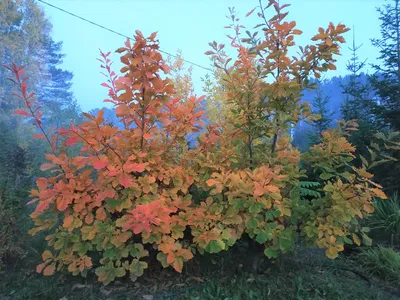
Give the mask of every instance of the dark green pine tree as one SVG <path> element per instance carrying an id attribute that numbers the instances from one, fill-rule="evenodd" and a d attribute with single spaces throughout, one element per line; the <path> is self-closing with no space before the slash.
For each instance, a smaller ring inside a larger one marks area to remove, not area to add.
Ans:
<path id="1" fill-rule="evenodd" d="M 351 136 L 349 137 L 349 141 L 356 147 L 357 153 L 365 156 L 367 150 L 366 146 L 370 145 L 371 138 L 373 134 L 382 129 L 378 118 L 372 112 L 369 103 L 373 101 L 374 95 L 371 85 L 368 81 L 363 80 L 365 77 L 364 73 L 362 72 L 366 64 L 366 60 L 362 61 L 359 58 L 357 53 L 362 45 L 356 46 L 354 31 L 353 29 L 353 45 L 349 49 L 352 53 L 351 57 L 347 63 L 347 70 L 350 74 L 348 76 L 348 80 L 341 84 L 342 92 L 345 96 L 345 100 L 341 107 L 341 113 L 345 121 L 356 120 L 358 127 L 358 131 L 353 131 Z"/>
<path id="2" fill-rule="evenodd" d="M 43 58 L 46 63 L 44 72 L 45 76 L 45 81 L 38 94 L 38 98 L 43 104 L 45 111 L 47 125 L 54 126 L 56 129 L 67 126 L 72 122 L 77 123 L 80 115 L 79 108 L 71 90 L 72 85 L 73 73 L 69 71 L 64 70 L 59 67 L 62 63 L 65 55 L 61 53 L 62 49 L 62 42 L 55 42 L 50 38 L 45 45 L 45 54 Z"/>
<path id="3" fill-rule="evenodd" d="M 359 119 L 365 115 L 362 111 L 365 106 L 365 103 L 363 103 L 368 97 L 370 90 L 370 86 L 363 83 L 361 79 L 363 75 L 362 71 L 366 64 L 366 60 L 362 61 L 361 62 L 356 52 L 361 48 L 362 45 L 356 46 L 355 39 L 354 28 L 353 31 L 353 45 L 348 49 L 352 52 L 351 57 L 347 63 L 346 68 L 349 73 L 347 82 L 341 84 L 343 91 L 342 91 L 345 96 L 345 100 L 341 107 L 341 112 L 344 120 L 347 121 L 355 119 L 359 120 Z"/>
<path id="4" fill-rule="evenodd" d="M 399 0 L 392 0 L 391 2 L 378 9 L 380 15 L 379 19 L 381 23 L 381 38 L 371 40 L 373 45 L 379 48 L 380 55 L 379 59 L 381 63 L 373 66 L 376 72 L 373 76 L 370 77 L 370 81 L 378 97 L 377 101 L 370 102 L 371 107 L 376 115 L 388 128 L 396 131 L 400 130 L 400 13 Z"/>
<path id="5" fill-rule="evenodd" d="M 323 132 L 327 130 L 331 126 L 333 114 L 327 107 L 330 101 L 330 96 L 323 91 L 321 86 L 322 82 L 318 82 L 317 85 L 316 95 L 312 102 L 311 101 L 312 107 L 312 114 L 317 114 L 321 117 L 317 120 L 312 120 L 311 124 L 313 128 L 313 132 L 309 136 L 309 138 L 311 145 L 318 143 Z"/>

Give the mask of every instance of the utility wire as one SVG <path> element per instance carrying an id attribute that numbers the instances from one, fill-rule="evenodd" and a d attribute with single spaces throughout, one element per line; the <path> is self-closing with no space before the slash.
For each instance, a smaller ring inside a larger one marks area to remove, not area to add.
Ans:
<path id="1" fill-rule="evenodd" d="M 133 41 L 133 39 L 127 36 L 116 31 L 99 24 L 82 17 L 51 4 L 45 1 L 41 0 L 36 0 L 39 2 L 49 6 L 65 13 L 77 18 L 108 31 Z M 209 68 L 205 67 L 193 62 L 183 59 L 181 59 L 185 62 L 192 65 L 203 69 L 209 71 L 213 71 Z M 177 58 L 178 56 L 167 52 L 162 50 L 158 51 L 172 57 Z"/>

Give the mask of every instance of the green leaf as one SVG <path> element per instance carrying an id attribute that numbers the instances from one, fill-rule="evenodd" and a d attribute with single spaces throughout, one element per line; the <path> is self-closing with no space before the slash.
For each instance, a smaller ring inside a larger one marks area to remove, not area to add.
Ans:
<path id="1" fill-rule="evenodd" d="M 362 162 L 365 167 L 369 167 L 367 166 L 369 165 L 367 160 L 360 154 L 359 156 Z"/>
<path id="2" fill-rule="evenodd" d="M 264 231 L 262 231 L 256 235 L 256 241 L 261 244 L 265 244 L 264 243 L 272 238 L 271 234 L 268 234 Z"/>
<path id="3" fill-rule="evenodd" d="M 372 246 L 372 240 L 369 236 L 368 238 L 368 235 L 363 232 L 362 234 L 362 238 L 363 242 L 366 246 Z"/>
<path id="4" fill-rule="evenodd" d="M 334 176 L 333 174 L 326 173 L 322 173 L 320 176 L 321 179 L 326 180 L 327 180 Z"/>
<path id="5" fill-rule="evenodd" d="M 287 250 L 291 248 L 292 244 L 292 240 L 287 238 L 288 237 L 281 237 L 283 238 L 279 238 L 278 243 L 280 249 L 283 250 Z"/>
<path id="6" fill-rule="evenodd" d="M 129 269 L 131 273 L 138 277 L 142 276 L 144 272 L 144 269 L 147 268 L 147 264 L 146 262 L 142 262 L 137 259 L 133 259 L 132 261 Z"/>
<path id="7" fill-rule="evenodd" d="M 275 200 L 279 200 L 278 201 L 282 199 L 282 197 L 280 193 L 276 192 L 273 193 L 269 195 Z"/>
<path id="8" fill-rule="evenodd" d="M 278 251 L 269 247 L 270 248 L 266 248 L 264 251 L 265 256 L 267 256 L 269 258 L 274 258 L 278 257 Z"/>
<path id="9" fill-rule="evenodd" d="M 258 223 L 256 219 L 252 218 L 252 220 L 251 218 L 247 224 L 247 226 L 250 230 L 251 229 L 257 228 Z"/>
<path id="10" fill-rule="evenodd" d="M 265 220 L 273 220 L 274 216 L 272 211 L 270 210 L 268 210 L 265 214 Z"/>
<path id="11" fill-rule="evenodd" d="M 207 252 L 212 253 L 217 253 L 221 251 L 222 250 L 224 250 L 225 246 L 224 242 L 220 240 L 212 240 L 214 241 L 210 241 L 210 242 L 205 249 Z"/>
<path id="12" fill-rule="evenodd" d="M 329 184 L 325 185 L 323 189 L 324 189 L 324 191 L 328 192 L 332 192 L 336 189 L 334 187 L 331 183 L 327 183 Z"/>
<path id="13" fill-rule="evenodd" d="M 281 213 L 280 212 L 278 209 L 274 209 L 272 212 L 273 216 L 275 217 L 279 217 Z"/>
<path id="14" fill-rule="evenodd" d="M 121 277 L 125 276 L 126 272 L 126 270 L 122 267 L 118 267 L 120 268 L 116 268 L 115 271 L 115 276 L 117 277 Z"/>
<path id="15" fill-rule="evenodd" d="M 249 209 L 249 212 L 253 214 L 258 214 L 261 210 L 262 209 L 260 205 L 257 203 L 255 203 L 251 205 Z"/>

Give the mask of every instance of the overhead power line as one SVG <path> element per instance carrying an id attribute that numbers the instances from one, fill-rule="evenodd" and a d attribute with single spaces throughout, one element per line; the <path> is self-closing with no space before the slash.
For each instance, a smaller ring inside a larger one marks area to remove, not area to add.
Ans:
<path id="1" fill-rule="evenodd" d="M 72 16 L 76 18 L 78 18 L 93 25 L 101 28 L 108 31 L 120 36 L 121 36 L 130 40 L 134 40 L 133 39 L 123 34 L 111 29 L 82 17 L 70 12 L 63 9 L 47 2 L 42 0 L 36 0 L 39 2 L 56 9 Z M 198 64 L 184 59 L 181 59 L 185 62 L 194 66 L 204 69 L 208 71 L 212 71 L 211 69 Z M 167 52 L 162 50 L 158 51 L 162 53 L 172 57 L 177 58 L 178 56 Z"/>

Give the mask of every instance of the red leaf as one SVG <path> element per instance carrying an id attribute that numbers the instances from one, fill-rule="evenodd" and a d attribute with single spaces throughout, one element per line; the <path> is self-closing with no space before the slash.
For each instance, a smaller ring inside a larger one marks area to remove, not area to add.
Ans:
<path id="1" fill-rule="evenodd" d="M 126 173 L 122 173 L 120 177 L 120 184 L 126 188 L 128 188 L 132 186 L 133 184 L 132 178 L 127 174 Z"/>
<path id="2" fill-rule="evenodd" d="M 147 140 L 148 140 L 153 137 L 153 135 L 148 133 L 144 133 L 143 136 L 144 139 Z"/>
<path id="3" fill-rule="evenodd" d="M 40 201 L 35 210 L 35 212 L 42 212 L 48 208 L 50 204 L 49 201 Z"/>
<path id="4" fill-rule="evenodd" d="M 29 116 L 31 115 L 27 112 L 23 110 L 18 110 L 20 109 L 16 110 L 15 109 L 14 114 L 18 115 Z"/>
<path id="5" fill-rule="evenodd" d="M 108 158 L 104 156 L 100 158 L 93 163 L 93 167 L 96 169 L 102 169 L 107 166 L 108 162 Z"/>
<path id="6" fill-rule="evenodd" d="M 33 138 L 39 139 L 46 140 L 46 137 L 44 135 L 40 134 L 36 134 L 31 137 Z"/>
<path id="7" fill-rule="evenodd" d="M 65 145 L 68 146 L 72 145 L 80 141 L 78 137 L 71 137 L 69 138 L 65 141 Z"/>

